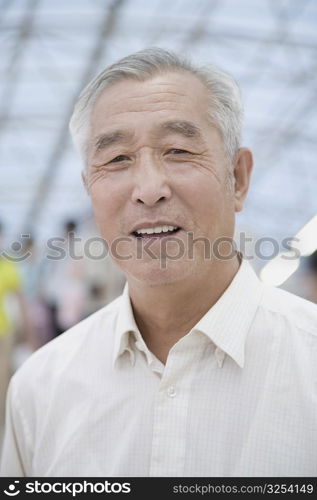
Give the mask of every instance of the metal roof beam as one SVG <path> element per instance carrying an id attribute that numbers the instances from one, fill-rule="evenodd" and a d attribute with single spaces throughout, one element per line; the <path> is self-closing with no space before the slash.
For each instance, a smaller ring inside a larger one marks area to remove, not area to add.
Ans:
<path id="1" fill-rule="evenodd" d="M 93 50 L 87 66 L 85 69 L 77 89 L 73 97 L 70 102 L 54 144 L 45 170 L 25 219 L 22 230 L 32 230 L 38 219 L 43 204 L 47 197 L 65 152 L 69 139 L 69 131 L 68 129 L 70 117 L 73 111 L 74 105 L 80 93 L 94 75 L 103 56 L 107 39 L 110 38 L 116 28 L 118 12 L 125 0 L 114 0 L 107 9 L 106 14 L 101 23 L 95 46 Z"/>

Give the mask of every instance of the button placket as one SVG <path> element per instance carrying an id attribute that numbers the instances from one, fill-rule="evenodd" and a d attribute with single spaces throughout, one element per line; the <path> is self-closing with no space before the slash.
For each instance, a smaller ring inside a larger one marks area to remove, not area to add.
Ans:
<path id="1" fill-rule="evenodd" d="M 170 352 L 163 372 L 160 387 L 155 399 L 153 430 L 150 476 L 182 476 L 184 470 L 186 454 L 186 437 L 188 410 L 192 378 L 194 372 L 191 368 L 197 356 L 197 349 L 191 349 L 190 341 L 187 349 L 182 345 L 173 348 Z"/>

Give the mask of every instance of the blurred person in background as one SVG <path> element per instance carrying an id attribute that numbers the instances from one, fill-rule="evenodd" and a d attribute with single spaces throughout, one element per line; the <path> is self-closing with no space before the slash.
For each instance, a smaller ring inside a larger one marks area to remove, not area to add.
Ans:
<path id="1" fill-rule="evenodd" d="M 317 472 L 317 363 L 317 309 L 315 305 L 285 291 L 262 285 L 246 259 L 236 251 L 233 242 L 236 212 L 242 211 L 248 190 L 253 163 L 251 151 L 241 145 L 242 105 L 239 89 L 232 76 L 215 67 L 198 67 L 162 49 L 148 49 L 124 58 L 107 68 L 88 85 L 77 102 L 71 121 L 71 132 L 84 160 L 83 180 L 92 203 L 97 223 L 116 263 L 125 274 L 127 281 L 122 295 L 35 353 L 12 378 L 9 389 L 6 432 L 0 473 L 10 476 L 94 477 L 163 476 L 235 476 L 315 476 Z"/>
<path id="2" fill-rule="evenodd" d="M 41 294 L 42 283 L 43 279 L 43 268 L 45 267 L 43 254 L 43 250 L 36 243 L 34 237 L 30 235 L 28 238 L 23 240 L 23 254 L 30 256 L 26 259 L 20 261 L 20 271 L 22 288 L 27 302 L 27 308 L 32 320 L 33 325 L 32 334 L 28 346 L 33 352 L 53 338 L 53 327 L 52 320 L 49 308 Z M 27 351 L 24 353 L 27 355 Z"/>
<path id="3" fill-rule="evenodd" d="M 59 335 L 82 319 L 85 306 L 86 292 L 84 260 L 81 242 L 75 240 L 77 233 L 77 221 L 70 219 L 64 222 L 62 237 L 56 239 L 53 246 L 54 251 L 50 256 L 46 256 L 41 281 L 41 292 L 46 301 L 50 312 L 53 331 L 53 338 Z"/>
<path id="4" fill-rule="evenodd" d="M 307 270 L 306 274 L 307 286 L 308 291 L 307 294 L 308 301 L 309 300 L 317 304 L 317 249 L 315 252 L 306 259 L 306 266 Z"/>
<path id="5" fill-rule="evenodd" d="M 312 302 L 317 303 L 317 251 L 308 256 L 301 256 L 298 268 L 283 284 L 283 289 L 300 296 L 307 300 Z"/>
<path id="6" fill-rule="evenodd" d="M 97 282 L 88 284 L 88 291 L 83 312 L 83 318 L 85 318 L 92 314 L 108 303 L 107 291 L 106 285 Z"/>
<path id="7" fill-rule="evenodd" d="M 9 258 L 4 249 L 4 243 L 3 227 L 0 221 L 0 443 L 4 426 L 5 404 L 6 393 L 10 377 L 13 371 L 13 350 L 16 342 L 15 329 L 17 324 L 16 319 L 11 316 L 8 307 L 7 300 L 13 296 L 18 306 L 18 313 L 20 314 L 21 336 L 23 341 L 31 348 L 33 331 L 32 327 L 31 316 L 22 290 L 22 286 L 19 265 Z M 10 309 L 11 313 L 14 310 Z"/>

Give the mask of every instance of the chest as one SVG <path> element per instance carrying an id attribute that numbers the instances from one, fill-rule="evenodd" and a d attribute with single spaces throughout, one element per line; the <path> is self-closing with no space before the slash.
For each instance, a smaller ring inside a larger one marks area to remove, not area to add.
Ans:
<path id="1" fill-rule="evenodd" d="M 316 412 L 312 403 L 290 379 L 288 383 L 276 381 L 270 371 L 254 370 L 254 374 L 240 371 L 227 360 L 220 370 L 216 362 L 205 363 L 203 355 L 199 362 L 189 364 L 184 360 L 175 365 L 166 365 L 162 376 L 148 372 L 145 367 L 138 371 L 130 371 L 128 376 L 105 381 L 93 389 L 88 385 L 82 387 L 80 397 L 78 389 L 57 393 L 48 411 L 44 412 L 38 429 L 33 464 L 34 475 L 43 476 L 254 476 L 316 475 L 317 471 L 317 453 Z"/>

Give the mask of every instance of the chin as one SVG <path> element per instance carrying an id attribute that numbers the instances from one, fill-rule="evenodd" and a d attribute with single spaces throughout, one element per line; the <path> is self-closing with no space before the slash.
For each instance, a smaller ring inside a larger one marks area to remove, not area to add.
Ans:
<path id="1" fill-rule="evenodd" d="M 157 262 L 139 263 L 135 266 L 123 269 L 121 268 L 124 273 L 137 281 L 142 282 L 146 285 L 153 286 L 158 286 L 174 284 L 190 277 L 192 270 L 188 262 L 177 262 L 173 261 L 161 262 L 155 261 Z"/>

